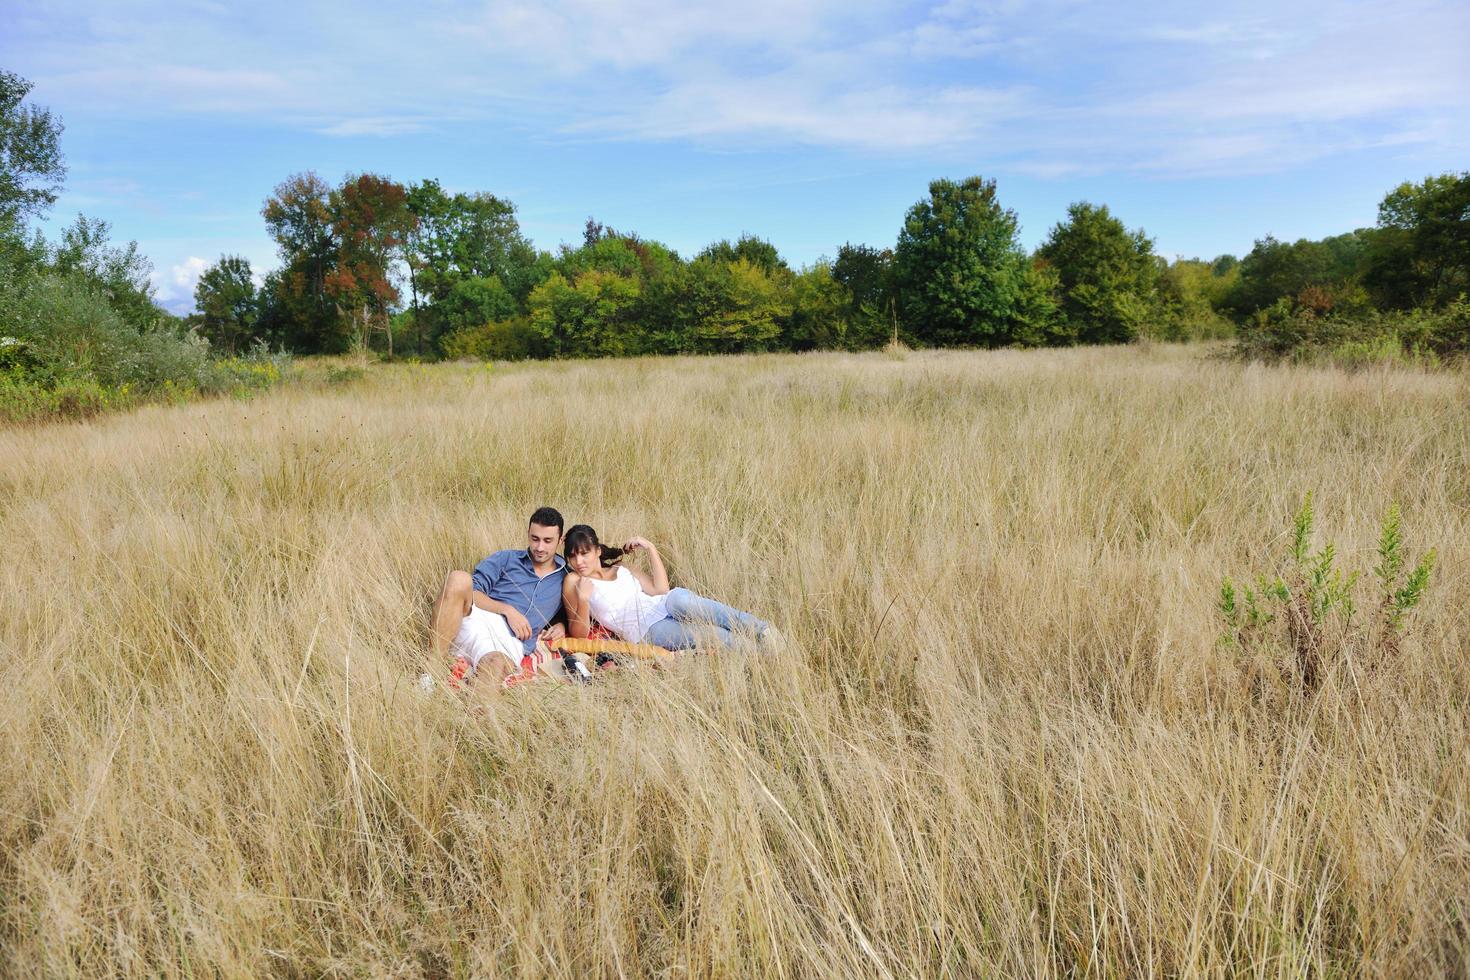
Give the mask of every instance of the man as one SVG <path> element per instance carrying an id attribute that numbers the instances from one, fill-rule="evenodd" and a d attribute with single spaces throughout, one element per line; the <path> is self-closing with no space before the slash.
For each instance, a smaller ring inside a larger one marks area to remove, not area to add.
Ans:
<path id="1" fill-rule="evenodd" d="M 553 508 L 543 507 L 534 512 L 529 520 L 527 548 L 498 551 L 479 563 L 472 574 L 459 570 L 450 571 L 434 607 L 432 617 L 434 655 L 442 659 L 451 649 L 455 655 L 450 684 L 458 690 L 467 674 L 486 670 L 490 681 L 497 684 L 520 667 L 522 656 L 534 653 L 539 641 L 553 642 L 566 635 L 563 624 L 550 622 L 560 613 L 565 561 L 557 554 L 564 528 L 563 516 Z"/>

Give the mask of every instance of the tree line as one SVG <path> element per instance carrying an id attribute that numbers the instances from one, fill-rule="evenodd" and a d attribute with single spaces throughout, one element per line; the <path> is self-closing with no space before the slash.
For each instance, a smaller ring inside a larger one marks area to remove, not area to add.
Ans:
<path id="1" fill-rule="evenodd" d="M 1130 228 L 1105 205 L 1075 202 L 1034 252 L 1020 245 L 1018 215 L 1001 204 L 994 179 L 935 180 L 904 215 L 892 245 L 842 244 L 833 257 L 794 269 L 771 242 L 752 234 L 716 241 L 687 258 L 661 242 L 588 219 L 581 242 L 541 251 L 521 231 L 512 202 L 485 192 L 449 192 L 433 179 L 406 185 L 377 174 L 352 174 L 333 186 L 311 172 L 287 177 L 264 201 L 261 214 L 281 261 L 261 282 L 243 256 L 223 256 L 198 280 L 195 314 L 174 318 L 155 303 L 149 263 L 134 244 L 114 245 L 107 222 L 81 215 L 52 242 L 27 227 L 53 204 L 65 178 L 58 117 L 25 101 L 30 84 L 0 69 L 0 387 L 26 399 L 71 382 L 106 389 L 208 389 L 235 383 L 213 363 L 246 352 L 330 353 L 369 347 L 393 356 L 516 358 L 872 348 L 896 341 L 915 346 L 1038 346 L 1237 336 L 1243 352 L 1271 356 L 1340 342 L 1452 352 L 1470 347 L 1470 173 L 1449 173 L 1401 184 L 1383 197 L 1376 226 L 1316 241 L 1261 238 L 1247 255 L 1166 261 L 1143 230 Z"/>
<path id="2" fill-rule="evenodd" d="M 892 247 L 843 243 L 832 258 L 794 269 L 771 242 L 751 234 L 715 242 L 687 259 L 659 241 L 588 220 L 581 243 L 538 251 L 520 230 L 512 202 L 488 193 L 448 193 L 432 178 L 406 186 L 376 174 L 351 174 L 335 187 L 308 172 L 282 181 L 261 211 L 282 263 L 257 290 L 248 261 L 226 255 L 200 278 L 194 326 L 214 343 L 230 351 L 259 340 L 304 353 L 345 351 L 355 345 L 419 357 L 519 358 L 869 348 L 895 341 L 921 346 L 1040 346 L 1224 337 L 1295 317 L 1367 317 L 1389 311 L 1442 310 L 1470 288 L 1470 174 L 1447 174 L 1397 186 L 1381 202 L 1377 226 L 1317 241 L 1281 242 L 1267 235 L 1246 256 L 1165 260 L 1142 229 L 1130 229 L 1104 205 L 1076 202 L 1033 253 L 1021 247 L 1017 214 L 1001 204 L 994 179 L 936 180 L 907 212 Z"/>

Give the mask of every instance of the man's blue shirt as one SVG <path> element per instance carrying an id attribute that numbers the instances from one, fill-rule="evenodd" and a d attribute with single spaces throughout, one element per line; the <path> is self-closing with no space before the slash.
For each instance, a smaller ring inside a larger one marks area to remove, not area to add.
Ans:
<path id="1" fill-rule="evenodd" d="M 524 643 L 525 654 L 533 652 L 538 634 L 559 611 L 562 601 L 562 585 L 567 571 L 564 558 L 553 555 L 554 570 L 543 577 L 538 577 L 528 551 L 524 549 L 508 549 L 491 554 L 477 565 L 472 576 L 474 589 L 521 612 L 529 622 L 533 634 Z"/>

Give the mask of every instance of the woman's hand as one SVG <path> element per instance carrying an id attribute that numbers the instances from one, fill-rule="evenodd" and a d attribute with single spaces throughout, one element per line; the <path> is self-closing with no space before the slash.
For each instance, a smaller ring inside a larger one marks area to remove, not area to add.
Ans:
<path id="1" fill-rule="evenodd" d="M 638 579 L 648 595 L 666 595 L 670 589 L 670 583 L 660 555 L 656 547 L 646 539 L 641 537 L 633 537 L 622 547 L 625 552 L 640 550 L 647 552 L 650 569 L 648 575 L 637 569 L 631 570 Z"/>

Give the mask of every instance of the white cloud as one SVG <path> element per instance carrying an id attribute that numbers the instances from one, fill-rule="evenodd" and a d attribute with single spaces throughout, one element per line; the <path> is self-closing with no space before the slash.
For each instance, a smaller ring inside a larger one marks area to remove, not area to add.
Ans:
<path id="1" fill-rule="evenodd" d="M 190 256 L 181 263 L 172 266 L 167 273 L 155 271 L 152 276 L 156 299 L 168 309 L 178 313 L 180 308 L 192 309 L 194 291 L 200 277 L 211 264 L 204 259 L 196 256 Z"/>
<path id="2" fill-rule="evenodd" d="M 178 8 L 161 0 L 117 0 L 99 14 L 78 1 L 24 18 L 0 51 L 19 50 L 49 102 L 130 118 L 197 112 L 349 139 L 452 131 L 451 126 L 512 127 L 544 137 L 689 141 L 720 147 L 799 145 L 912 157 L 946 154 L 991 168 L 1056 175 L 1119 170 L 1186 175 L 1226 166 L 1267 170 L 1374 141 L 1403 143 L 1470 129 L 1470 60 L 1462 55 L 1470 29 L 1470 7 L 1448 0 L 1408 0 L 1393 9 L 1365 0 L 1246 0 L 1223 7 L 1148 0 L 1124 7 L 1059 0 L 947 0 L 925 8 L 877 0 L 749 0 L 735 7 L 718 0 L 482 0 L 344 13 L 272 4 Z"/>

